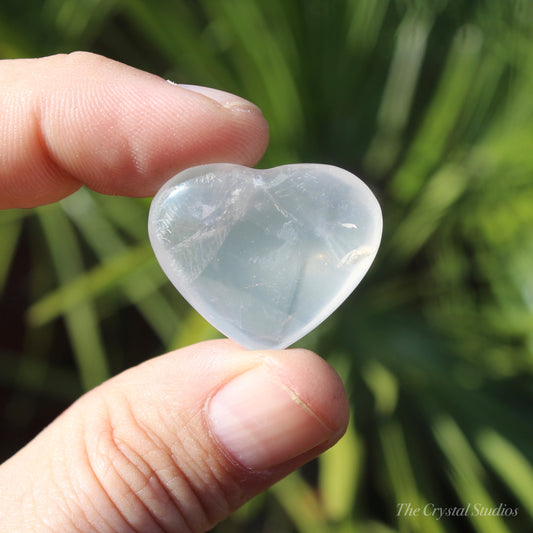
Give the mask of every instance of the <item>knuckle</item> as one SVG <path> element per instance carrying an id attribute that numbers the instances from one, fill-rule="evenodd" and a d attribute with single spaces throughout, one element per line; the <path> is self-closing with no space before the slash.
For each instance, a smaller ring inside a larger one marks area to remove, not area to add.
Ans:
<path id="1" fill-rule="evenodd" d="M 112 407 L 105 407 L 106 415 L 98 429 L 92 428 L 91 444 L 87 452 L 91 472 L 104 493 L 108 502 L 134 531 L 145 531 L 159 528 L 164 531 L 197 532 L 207 530 L 238 505 L 234 501 L 240 492 L 238 483 L 227 482 L 229 477 L 220 462 L 208 455 L 190 432 L 170 439 L 165 427 L 145 423 L 141 415 L 137 415 L 125 396 L 119 399 L 114 394 Z"/>
<path id="2" fill-rule="evenodd" d="M 109 60 L 104 57 L 94 53 L 85 51 L 74 51 L 69 53 L 62 56 L 65 62 L 76 65 L 100 64 Z"/>

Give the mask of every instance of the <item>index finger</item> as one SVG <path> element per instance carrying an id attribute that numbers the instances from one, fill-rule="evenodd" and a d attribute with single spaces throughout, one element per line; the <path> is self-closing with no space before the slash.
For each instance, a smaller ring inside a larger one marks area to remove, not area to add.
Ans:
<path id="1" fill-rule="evenodd" d="M 161 78 L 93 54 L 80 52 L 72 54 L 33 59 L 0 61 L 0 208 L 36 206 L 63 198 L 83 185 L 102 193 L 130 196 L 151 196 L 167 178 L 187 167 L 210 162 L 231 162 L 253 166 L 262 155 L 268 141 L 268 126 L 259 109 L 242 98 L 218 90 L 170 84 Z"/>

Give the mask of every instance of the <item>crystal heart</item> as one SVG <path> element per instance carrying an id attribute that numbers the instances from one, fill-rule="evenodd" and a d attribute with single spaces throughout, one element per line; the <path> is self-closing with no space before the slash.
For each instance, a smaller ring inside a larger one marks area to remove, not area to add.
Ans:
<path id="1" fill-rule="evenodd" d="M 149 214 L 149 235 L 156 257 L 169 279 L 188 302 L 217 329 L 244 347 L 251 349 L 282 349 L 297 341 L 328 317 L 349 295 L 367 272 L 378 250 L 382 231 L 382 217 L 379 204 L 369 188 L 356 176 L 337 167 L 315 164 L 286 165 L 266 170 L 258 170 L 231 164 L 210 164 L 187 169 L 166 183 L 154 198 Z"/>

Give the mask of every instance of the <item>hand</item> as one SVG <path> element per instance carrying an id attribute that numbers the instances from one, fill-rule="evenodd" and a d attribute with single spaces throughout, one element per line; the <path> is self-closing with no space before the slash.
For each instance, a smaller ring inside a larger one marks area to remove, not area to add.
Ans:
<path id="1" fill-rule="evenodd" d="M 305 350 L 247 351 L 229 341 L 212 341 L 191 346 L 149 361 L 127 371 L 86 394 L 21 451 L 0 467 L 0 532 L 204 532 L 256 494 L 331 446 L 344 432 L 348 415 L 347 400 L 339 377 L 321 358 Z M 152 195 L 167 178 L 184 168 L 198 164 L 222 161 L 253 165 L 266 148 L 268 128 L 258 108 L 236 96 L 206 88 L 175 86 L 157 77 L 85 52 L 34 60 L 0 61 L 0 208 L 34 206 L 63 198 L 84 184 L 102 193 L 136 196 Z"/>

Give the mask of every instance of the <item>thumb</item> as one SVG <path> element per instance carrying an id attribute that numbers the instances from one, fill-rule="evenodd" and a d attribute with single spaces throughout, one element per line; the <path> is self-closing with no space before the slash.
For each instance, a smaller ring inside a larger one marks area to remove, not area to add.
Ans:
<path id="1" fill-rule="evenodd" d="M 0 468 L 0 531 L 106 532 L 139 531 L 198 532 L 207 530 L 249 499 L 332 445 L 344 432 L 348 416 L 347 400 L 340 379 L 328 364 L 313 353 L 301 349 L 280 351 L 247 351 L 228 341 L 213 341 L 196 345 L 156 358 L 125 372 L 85 395 L 27 446 Z"/>

